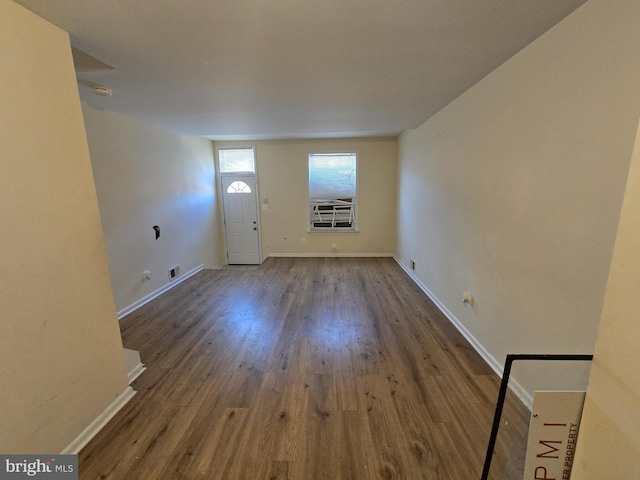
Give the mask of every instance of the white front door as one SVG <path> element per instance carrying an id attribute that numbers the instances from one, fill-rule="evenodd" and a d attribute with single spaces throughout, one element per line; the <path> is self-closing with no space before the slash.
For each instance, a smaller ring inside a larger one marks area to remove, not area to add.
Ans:
<path id="1" fill-rule="evenodd" d="M 228 264 L 260 264 L 259 232 L 257 202 L 256 175 L 237 174 L 239 175 L 222 175 L 221 180 L 223 195 L 223 204 Z"/>

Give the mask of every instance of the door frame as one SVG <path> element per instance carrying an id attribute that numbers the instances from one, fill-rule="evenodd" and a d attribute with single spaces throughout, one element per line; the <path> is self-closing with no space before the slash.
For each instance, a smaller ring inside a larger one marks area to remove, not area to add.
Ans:
<path id="1" fill-rule="evenodd" d="M 216 147 L 215 156 L 215 169 L 218 174 L 217 185 L 220 194 L 219 198 L 223 229 L 222 233 L 224 249 L 224 255 L 225 265 L 229 265 L 229 258 L 227 240 L 226 223 L 224 201 L 224 193 L 222 183 L 222 177 L 239 177 L 252 178 L 255 183 L 246 182 L 255 187 L 256 215 L 258 238 L 258 265 L 263 262 L 262 247 L 261 220 L 260 201 L 258 176 L 255 145 L 225 145 Z M 225 149 L 252 149 L 254 161 L 254 172 L 244 172 L 220 173 L 219 151 Z"/>

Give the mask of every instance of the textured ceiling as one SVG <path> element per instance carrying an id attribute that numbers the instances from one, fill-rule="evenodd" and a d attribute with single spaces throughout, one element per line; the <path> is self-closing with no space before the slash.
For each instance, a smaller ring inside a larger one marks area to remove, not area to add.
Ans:
<path id="1" fill-rule="evenodd" d="M 583 0 L 168 0 L 16 0 L 21 4 L 70 33 L 73 46 L 114 69 L 78 72 L 81 98 L 94 107 L 110 110 L 180 134 L 200 135 L 218 139 L 300 138 L 396 134 L 419 125 L 586 1 Z M 88 86 L 95 84 L 106 86 L 114 92 L 111 97 L 97 97 Z"/>

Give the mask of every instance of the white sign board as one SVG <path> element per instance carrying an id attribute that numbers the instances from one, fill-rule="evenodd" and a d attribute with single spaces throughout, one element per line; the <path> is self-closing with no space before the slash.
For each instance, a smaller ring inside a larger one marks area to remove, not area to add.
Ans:
<path id="1" fill-rule="evenodd" d="M 586 392 L 574 391 L 535 391 L 529 431 L 524 474 L 524 480 L 569 480 L 573 463 L 579 427 Z"/>

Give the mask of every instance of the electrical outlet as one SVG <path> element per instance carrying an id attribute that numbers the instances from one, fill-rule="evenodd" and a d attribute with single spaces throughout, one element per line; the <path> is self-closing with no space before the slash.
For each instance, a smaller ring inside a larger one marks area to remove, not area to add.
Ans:
<path id="1" fill-rule="evenodd" d="M 301 237 L 301 243 L 304 244 L 306 243 L 306 237 Z"/>
<path id="2" fill-rule="evenodd" d="M 412 271 L 415 271 L 415 261 L 412 259 L 410 259 L 410 267 Z"/>
<path id="3" fill-rule="evenodd" d="M 334 242 L 331 247 L 332 252 L 336 252 L 337 248 L 337 246 Z"/>

